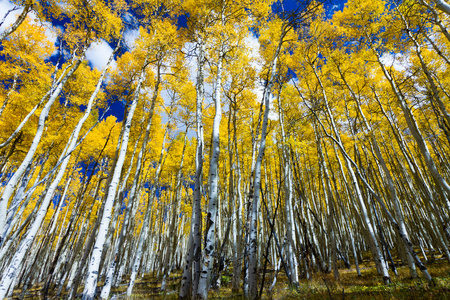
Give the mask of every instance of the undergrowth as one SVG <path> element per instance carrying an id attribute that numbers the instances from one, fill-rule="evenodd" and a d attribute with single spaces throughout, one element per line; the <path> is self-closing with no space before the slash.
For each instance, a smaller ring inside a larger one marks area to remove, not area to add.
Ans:
<path id="1" fill-rule="evenodd" d="M 286 277 L 283 273 L 278 274 L 277 282 L 272 292 L 267 292 L 273 280 L 273 273 L 266 273 L 265 288 L 262 295 L 262 299 L 318 299 L 322 300 L 329 299 L 444 299 L 450 299 L 450 264 L 446 261 L 440 260 L 426 266 L 434 279 L 434 284 L 429 284 L 418 271 L 418 278 L 411 279 L 407 265 L 397 267 L 398 277 L 391 272 L 392 283 L 385 285 L 380 275 L 378 275 L 374 266 L 369 262 L 361 265 L 361 276 L 357 276 L 356 269 L 339 269 L 340 278 L 336 281 L 332 274 L 315 273 L 310 280 L 301 278 L 298 289 L 290 288 Z M 142 289 L 144 285 L 135 287 L 133 296 L 129 299 L 177 299 L 179 287 L 180 274 L 173 274 L 166 293 L 147 293 L 151 290 L 159 291 L 160 282 L 151 277 L 142 279 L 147 281 L 148 290 Z M 231 275 L 227 273 L 221 277 L 222 286 L 218 289 L 210 290 L 209 299 L 244 299 L 242 292 L 233 293 L 231 289 Z M 120 295 L 122 291 L 114 291 Z"/>
<path id="2" fill-rule="evenodd" d="M 270 269 L 266 274 L 262 299 L 318 299 L 323 300 L 330 299 L 334 300 L 347 299 L 450 299 L 450 264 L 442 258 L 426 265 L 434 280 L 434 284 L 429 284 L 418 270 L 418 278 L 412 280 L 407 266 L 397 266 L 398 278 L 390 271 L 392 283 L 385 285 L 381 276 L 377 274 L 375 267 L 371 261 L 366 261 L 360 265 L 362 275 L 358 277 L 355 268 L 347 269 L 342 266 L 339 270 L 339 279 L 335 280 L 332 274 L 314 273 L 310 279 L 301 279 L 297 289 L 290 287 L 287 278 L 283 272 L 279 272 L 274 289 L 269 293 L 269 289 L 273 281 L 274 272 Z M 116 300 L 123 299 L 178 299 L 178 294 L 181 276 L 181 272 L 173 272 L 168 280 L 165 292 L 161 292 L 161 278 L 151 274 L 147 274 L 136 281 L 131 298 L 126 296 L 127 278 L 124 278 L 124 282 L 117 287 L 112 289 L 111 298 Z M 221 275 L 221 288 L 211 289 L 208 299 L 244 299 L 242 289 L 237 293 L 233 293 L 231 288 L 232 270 L 228 269 Z M 26 293 L 24 299 L 43 299 L 39 296 L 42 286 L 35 286 Z M 22 290 L 16 290 L 12 299 L 19 299 Z M 61 299 L 65 299 L 63 294 Z"/>

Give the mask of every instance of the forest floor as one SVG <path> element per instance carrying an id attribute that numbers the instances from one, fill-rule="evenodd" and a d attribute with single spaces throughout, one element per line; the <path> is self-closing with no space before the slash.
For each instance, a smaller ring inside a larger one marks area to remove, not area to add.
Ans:
<path id="1" fill-rule="evenodd" d="M 367 260 L 360 264 L 362 276 L 358 277 L 355 268 L 347 269 L 342 265 L 339 271 L 340 276 L 339 280 L 335 280 L 332 273 L 327 274 L 319 273 L 313 274 L 311 280 L 301 279 L 297 290 L 289 288 L 284 271 L 278 274 L 276 285 L 270 294 L 268 290 L 273 281 L 273 273 L 269 269 L 265 276 L 265 286 L 261 299 L 332 299 L 336 300 L 345 299 L 450 299 L 450 265 L 444 257 L 436 257 L 435 261 L 425 264 L 434 279 L 434 285 L 428 284 L 418 269 L 419 278 L 411 279 L 407 266 L 397 266 L 398 278 L 390 271 L 392 283 L 384 285 L 381 276 L 377 274 L 373 261 Z M 166 292 L 160 292 L 161 279 L 151 274 L 146 275 L 136 281 L 131 298 L 126 296 L 126 282 L 113 289 L 111 299 L 177 299 L 178 295 L 181 276 L 180 272 L 173 272 L 167 282 Z M 227 269 L 222 274 L 221 281 L 222 285 L 220 289 L 210 291 L 209 299 L 243 299 L 242 291 L 234 294 L 231 289 L 231 270 Z M 37 286 L 25 293 L 24 299 L 42 299 L 39 295 L 41 287 Z M 12 299 L 20 299 L 21 290 L 16 290 Z M 53 299 L 65 299 L 63 297 Z M 99 286 L 103 285 L 100 281 Z"/>
<path id="2" fill-rule="evenodd" d="M 339 268 L 340 280 L 335 280 L 332 273 L 327 274 L 317 273 L 313 275 L 311 280 L 301 279 L 297 290 L 289 288 L 284 272 L 279 273 L 276 285 L 271 293 L 267 292 L 273 280 L 273 272 L 266 273 L 264 290 L 261 299 L 332 299 L 336 300 L 341 299 L 450 299 L 450 264 L 442 257 L 426 265 L 434 279 L 435 285 L 428 284 L 418 269 L 419 278 L 411 279 L 408 266 L 397 266 L 398 278 L 390 271 L 392 283 L 387 285 L 383 284 L 382 276 L 378 275 L 372 261 L 367 261 L 360 264 L 362 277 L 357 276 L 356 269 Z M 174 273 L 167 284 L 167 290 L 164 294 L 160 292 L 161 279 L 157 279 L 149 275 L 144 277 L 135 285 L 131 299 L 177 299 L 179 290 L 180 274 Z M 242 291 L 234 294 L 231 289 L 231 276 L 226 272 L 222 274 L 222 287 L 218 290 L 210 290 L 209 299 L 243 299 Z M 123 296 L 127 287 L 125 285 L 122 290 L 120 288 L 114 291 L 119 299 L 127 299 Z"/>

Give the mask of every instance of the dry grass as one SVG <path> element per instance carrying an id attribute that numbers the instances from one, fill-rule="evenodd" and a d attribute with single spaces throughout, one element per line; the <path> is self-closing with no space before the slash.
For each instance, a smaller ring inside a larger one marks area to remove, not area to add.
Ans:
<path id="1" fill-rule="evenodd" d="M 355 269 L 340 269 L 340 280 L 334 280 L 333 275 L 317 273 L 313 275 L 311 280 L 302 279 L 297 290 L 289 288 L 286 276 L 280 272 L 275 289 L 268 295 L 267 290 L 272 282 L 272 274 L 266 274 L 265 288 L 261 299 L 318 299 L 322 300 L 329 299 L 444 299 L 450 299 L 450 264 L 444 260 L 440 260 L 426 266 L 434 279 L 435 285 L 429 285 L 420 273 L 418 279 L 411 279 L 408 268 L 404 266 L 398 267 L 398 278 L 393 275 L 391 284 L 384 285 L 381 277 L 377 273 L 372 263 L 368 262 L 361 264 L 361 277 L 357 276 Z M 171 280 L 166 293 L 159 293 L 160 282 L 144 277 L 144 281 L 134 289 L 134 295 L 128 299 L 177 299 L 179 284 L 179 274 L 175 274 L 176 277 Z M 223 285 L 219 290 L 210 290 L 209 299 L 243 299 L 242 292 L 235 294 L 231 291 L 231 285 L 228 276 L 224 275 L 222 282 L 229 282 Z M 121 294 L 121 290 L 114 291 Z"/>
<path id="2" fill-rule="evenodd" d="M 339 269 L 340 276 L 339 280 L 335 280 L 332 274 L 322 274 L 318 273 L 314 274 L 312 280 L 301 280 L 299 288 L 295 291 L 288 288 L 286 281 L 277 285 L 274 292 L 270 295 L 264 294 L 262 299 L 374 299 L 450 299 L 450 264 L 446 261 L 441 260 L 427 266 L 430 273 L 434 278 L 434 285 L 429 285 L 420 273 L 418 279 L 411 279 L 407 265 L 398 267 L 398 278 L 394 275 L 391 276 L 392 283 L 388 285 L 383 284 L 382 278 L 378 275 L 374 266 L 369 263 L 362 266 L 361 275 L 363 276 L 358 277 L 355 269 Z"/>
<path id="3" fill-rule="evenodd" d="M 283 272 L 279 274 L 275 288 L 270 295 L 267 291 L 273 280 L 273 273 L 266 273 L 265 288 L 261 299 L 318 299 L 322 300 L 331 299 L 450 299 L 450 264 L 442 258 L 426 266 L 434 279 L 434 285 L 428 284 L 420 273 L 418 279 L 411 279 L 408 268 L 404 266 L 398 267 L 398 277 L 392 276 L 392 284 L 384 285 L 381 277 L 377 273 L 373 264 L 369 260 L 361 264 L 361 277 L 357 276 L 355 269 L 347 269 L 343 268 L 339 269 L 340 276 L 339 280 L 335 280 L 331 274 L 314 273 L 311 280 L 302 279 L 297 290 L 289 288 L 286 277 Z M 173 273 L 168 280 L 166 292 L 160 292 L 161 279 L 153 277 L 150 273 L 137 280 L 131 297 L 125 297 L 127 284 L 125 283 L 112 290 L 112 295 L 116 299 L 177 299 L 181 274 Z M 218 290 L 210 290 L 209 299 L 243 299 L 242 292 L 236 294 L 231 291 L 231 276 L 224 274 L 222 278 L 222 287 Z M 40 299 L 39 294 L 40 287 L 36 286 L 27 293 L 25 299 Z M 19 289 L 14 295 L 13 299 L 17 299 L 20 294 Z"/>

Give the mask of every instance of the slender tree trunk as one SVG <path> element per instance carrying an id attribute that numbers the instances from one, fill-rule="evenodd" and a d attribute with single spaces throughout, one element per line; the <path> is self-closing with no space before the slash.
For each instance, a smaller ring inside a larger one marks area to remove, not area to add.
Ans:
<path id="1" fill-rule="evenodd" d="M 95 295 L 101 256 L 103 251 L 103 247 L 105 242 L 111 219 L 112 209 L 116 196 L 116 192 L 125 158 L 133 116 L 138 103 L 141 86 L 145 76 L 145 68 L 147 65 L 147 61 L 145 61 L 139 77 L 130 109 L 127 116 L 125 129 L 122 138 L 119 157 L 118 157 L 113 176 L 110 184 L 108 188 L 108 196 L 105 202 L 104 210 L 98 232 L 97 238 L 91 256 L 91 258 L 88 269 L 88 276 L 85 282 L 85 287 L 83 293 L 83 300 L 94 299 Z"/>
<path id="2" fill-rule="evenodd" d="M 294 219 L 292 203 L 293 199 L 292 170 L 289 151 L 289 147 L 287 144 L 287 138 L 284 126 L 285 121 L 282 106 L 280 99 L 281 89 L 280 89 L 277 96 L 278 106 L 278 113 L 279 117 L 282 141 L 282 155 L 284 163 L 284 187 L 285 203 L 286 223 L 287 255 L 290 271 L 290 281 L 293 287 L 297 289 L 299 284 L 298 281 L 298 263 L 296 255 L 295 228 L 295 219 Z"/>
<path id="3" fill-rule="evenodd" d="M 112 54 L 106 66 L 99 79 L 95 90 L 89 100 L 87 107 L 83 116 L 79 121 L 70 138 L 67 146 L 61 157 L 63 161 L 55 178 L 47 191 L 47 192 L 35 219 L 28 232 L 27 235 L 18 251 L 16 253 L 9 267 L 7 272 L 3 277 L 0 286 L 0 299 L 4 297 L 8 289 L 15 288 L 10 286 L 16 275 L 16 270 L 23 260 L 27 251 L 32 243 L 43 221 L 56 189 L 60 181 L 63 177 L 71 157 L 71 153 L 76 147 L 78 140 L 78 136 L 84 124 L 91 112 L 94 101 L 99 91 L 108 67 L 112 60 L 114 54 Z"/>
<path id="4" fill-rule="evenodd" d="M 134 257 L 131 274 L 127 290 L 127 296 L 130 297 L 133 289 L 136 277 L 140 267 L 144 249 L 144 244 L 148 237 L 149 229 L 149 223 L 151 219 L 151 214 L 153 206 L 154 201 L 156 196 L 156 190 L 159 185 L 159 178 L 163 162 L 164 152 L 167 133 L 169 126 L 167 126 L 163 138 L 162 149 L 158 163 L 156 168 L 154 181 L 152 185 L 151 190 L 149 194 L 149 199 L 145 214 L 144 219 L 141 230 L 139 234 L 136 253 Z"/>
<path id="5" fill-rule="evenodd" d="M 425 141 L 420 131 L 413 115 L 406 102 L 406 100 L 403 95 L 398 89 L 396 84 L 392 78 L 382 62 L 380 57 L 378 53 L 374 50 L 376 56 L 379 64 L 386 78 L 390 84 L 393 91 L 397 98 L 399 104 L 402 110 L 407 124 L 409 129 L 417 144 L 421 154 L 424 159 L 429 172 L 434 179 L 445 191 L 450 196 L 450 186 L 447 182 L 442 176 L 439 172 L 433 159 L 432 158 Z M 446 203 L 450 210 L 450 202 L 447 196 Z"/>
<path id="6" fill-rule="evenodd" d="M 27 1 L 27 2 L 23 10 L 16 20 L 15 20 L 11 26 L 10 26 L 4 31 L 0 34 L 0 42 L 1 44 L 6 37 L 7 37 L 17 29 L 22 23 L 25 19 L 28 13 L 31 11 L 32 7 L 32 1 Z"/>
<path id="7" fill-rule="evenodd" d="M 85 49 L 82 56 L 78 58 L 74 55 L 72 60 L 70 69 L 68 72 L 64 72 L 61 76 L 61 80 L 54 90 L 50 93 L 50 97 L 40 113 L 37 130 L 32 143 L 28 151 L 26 156 L 14 174 L 9 180 L 0 200 L 0 232 L 3 232 L 6 220 L 6 215 L 8 202 L 16 187 L 18 182 L 29 165 L 32 161 L 34 155 L 37 149 L 44 131 L 45 124 L 51 107 L 61 92 L 65 84 L 81 63 L 84 58 Z"/>
<path id="8" fill-rule="evenodd" d="M 196 98 L 196 120 L 197 132 L 196 165 L 195 185 L 194 190 L 192 210 L 191 227 L 187 251 L 185 258 L 179 296 L 180 299 L 186 299 L 197 293 L 196 287 L 199 284 L 194 281 L 200 274 L 195 274 L 193 283 L 192 281 L 192 265 L 194 262 L 194 269 L 196 273 L 199 267 L 201 248 L 201 222 L 202 218 L 201 213 L 201 187 L 203 167 L 203 136 L 202 111 L 204 92 L 204 78 L 205 46 L 203 41 L 199 41 L 199 51 L 197 59 L 198 68 L 197 73 L 197 82 L 196 89 L 197 93 Z"/>
<path id="9" fill-rule="evenodd" d="M 153 118 L 154 110 L 157 98 L 159 94 L 159 88 L 161 79 L 160 73 L 161 65 L 158 63 L 157 70 L 157 79 L 151 102 L 146 129 L 143 141 L 136 163 L 136 169 L 131 190 L 130 189 L 128 203 L 125 212 L 124 220 L 121 229 L 115 248 L 112 261 L 108 269 L 103 288 L 100 297 L 106 300 L 109 296 L 116 269 L 120 256 L 125 236 L 125 233 L 129 225 L 129 218 L 132 216 L 131 211 L 134 205 L 135 199 L 138 199 L 135 194 L 140 175 L 141 175 L 144 154 L 146 150 Z M 127 180 L 127 175 L 122 183 L 125 184 Z M 131 162 L 130 164 L 130 172 L 131 170 Z"/>
<path id="10" fill-rule="evenodd" d="M 442 0 L 431 0 L 435 3 L 436 7 L 448 15 L 450 15 L 450 6 L 446 1 Z"/>
<path id="11" fill-rule="evenodd" d="M 218 201 L 218 182 L 219 178 L 218 170 L 218 166 L 220 150 L 220 143 L 219 139 L 220 135 L 220 124 L 222 115 L 221 106 L 221 97 L 222 71 L 222 62 L 223 56 L 222 51 L 219 51 L 219 56 L 217 66 L 217 70 L 214 97 L 215 109 L 215 113 L 213 125 L 212 140 L 212 151 L 210 160 L 209 177 L 210 186 L 209 189 L 209 207 L 206 221 L 205 236 L 205 245 L 202 269 L 197 292 L 197 296 L 201 299 L 207 299 L 209 289 L 211 282 L 211 273 L 214 261 L 215 249 L 215 240 L 216 218 L 219 204 Z"/>
<path id="12" fill-rule="evenodd" d="M 257 232 L 258 230 L 257 225 L 261 184 L 261 167 L 266 145 L 266 139 L 268 120 L 270 108 L 270 95 L 277 68 L 277 63 L 281 48 L 285 32 L 283 31 L 271 62 L 270 63 L 270 76 L 265 86 L 263 95 L 264 111 L 263 121 L 262 123 L 260 145 L 255 165 L 255 176 L 253 180 L 253 197 L 252 201 L 249 221 L 250 221 L 248 248 L 249 261 L 248 270 L 248 297 L 251 299 L 258 299 L 257 276 Z"/>
<path id="13" fill-rule="evenodd" d="M 240 162 L 239 151 L 237 141 L 237 135 L 236 112 L 236 106 L 234 106 L 234 118 L 233 122 L 234 138 L 234 142 L 236 161 L 236 174 L 237 188 L 236 186 L 237 194 L 237 205 L 235 213 L 236 214 L 236 218 L 235 222 L 236 226 L 236 254 L 235 258 L 233 262 L 233 274 L 232 283 L 233 289 L 236 293 L 239 289 L 239 286 L 241 278 L 242 263 L 243 255 L 242 243 L 243 239 L 242 232 L 242 212 L 243 200 L 241 192 L 241 167 Z"/>

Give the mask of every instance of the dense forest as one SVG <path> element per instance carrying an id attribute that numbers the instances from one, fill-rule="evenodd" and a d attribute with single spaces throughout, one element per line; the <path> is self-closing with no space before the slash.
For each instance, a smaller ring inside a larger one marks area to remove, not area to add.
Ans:
<path id="1" fill-rule="evenodd" d="M 389 286 L 403 264 L 413 279 L 436 286 L 435 275 L 427 267 L 434 258 L 450 262 L 450 31 L 450 5 L 443 0 L 348 0 L 345 4 L 315 1 L 231 0 L 47 0 L 2 0 L 10 9 L 1 12 L 0 51 L 0 299 L 14 296 L 22 299 L 37 286 L 42 299 L 107 299 L 116 294 L 118 285 L 127 286 L 122 295 L 131 296 L 141 277 L 152 273 L 159 283 L 158 288 L 163 293 L 174 280 L 179 299 L 206 299 L 223 284 L 248 299 L 258 299 L 277 284 L 277 277 L 283 277 L 294 294 L 300 282 L 328 272 L 337 282 L 345 269 L 352 268 L 355 277 L 361 276 L 363 259 L 370 260 L 380 282 Z M 89 50 L 100 45 L 111 50 L 100 54 L 106 63 L 97 68 L 89 58 Z"/>

